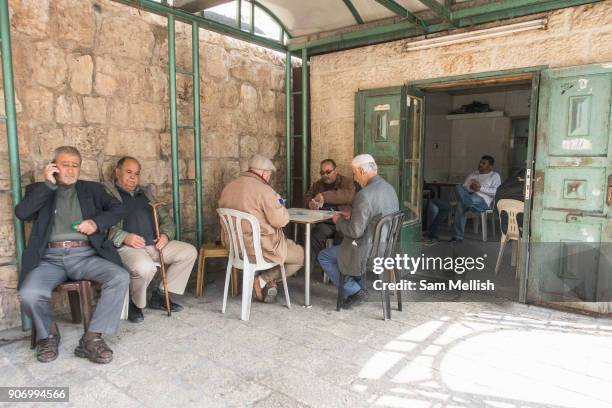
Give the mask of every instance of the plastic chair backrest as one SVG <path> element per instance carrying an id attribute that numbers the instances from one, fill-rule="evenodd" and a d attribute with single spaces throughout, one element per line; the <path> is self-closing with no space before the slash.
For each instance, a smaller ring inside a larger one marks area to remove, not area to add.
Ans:
<path id="1" fill-rule="evenodd" d="M 400 242 L 401 230 L 405 214 L 402 210 L 383 217 L 377 222 L 374 233 L 372 247 L 371 251 L 368 258 L 368 264 L 372 263 L 374 257 L 389 257 L 393 256 L 397 245 Z"/>
<path id="2" fill-rule="evenodd" d="M 508 225 L 506 234 L 503 234 L 503 230 L 501 231 L 503 235 L 506 235 L 506 239 L 511 240 L 520 240 L 520 232 L 518 223 L 517 219 L 517 215 L 524 212 L 524 202 L 518 200 L 510 199 L 500 199 L 497 204 L 498 213 L 500 214 L 500 231 L 501 229 L 501 216 L 502 212 L 506 212 L 508 215 Z"/>
<path id="3" fill-rule="evenodd" d="M 244 221 L 249 223 L 252 231 L 252 240 L 254 248 L 255 260 L 257 265 L 262 265 L 267 263 L 262 256 L 260 226 L 256 217 L 250 214 L 237 210 L 225 208 L 219 208 L 217 211 L 229 236 L 229 256 L 234 265 L 244 263 L 251 263 L 248 257 L 245 244 L 242 223 Z"/>

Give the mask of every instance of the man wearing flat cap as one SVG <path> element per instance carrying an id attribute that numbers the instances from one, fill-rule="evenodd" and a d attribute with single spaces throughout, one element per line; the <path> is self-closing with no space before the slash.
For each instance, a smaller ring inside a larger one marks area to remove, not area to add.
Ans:
<path id="1" fill-rule="evenodd" d="M 261 155 L 257 154 L 250 158 L 248 171 L 241 174 L 239 178 L 229 183 L 222 191 L 219 201 L 219 207 L 233 209 L 251 214 L 256 217 L 260 225 L 262 255 L 266 260 L 278 263 L 284 263 L 287 277 L 295 274 L 302 266 L 304 262 L 304 248 L 284 236 L 283 228 L 289 223 L 289 215 L 282 198 L 269 184 L 272 173 L 277 170 L 271 160 Z M 268 303 L 276 302 L 277 288 L 277 282 L 281 277 L 280 268 L 276 267 L 260 274 L 259 278 L 254 280 L 253 294 L 256 299 Z M 254 247 L 249 232 L 243 227 L 245 234 L 245 243 L 248 255 L 254 258 Z M 223 238 L 227 244 L 227 236 L 224 231 Z"/>

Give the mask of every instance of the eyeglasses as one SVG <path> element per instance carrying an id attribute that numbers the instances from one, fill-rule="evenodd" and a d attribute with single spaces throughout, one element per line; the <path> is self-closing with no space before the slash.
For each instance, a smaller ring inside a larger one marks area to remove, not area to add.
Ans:
<path id="1" fill-rule="evenodd" d="M 325 175 L 329 175 L 336 170 L 334 169 L 330 170 L 328 170 L 326 171 L 322 170 L 318 173 L 322 176 Z"/>

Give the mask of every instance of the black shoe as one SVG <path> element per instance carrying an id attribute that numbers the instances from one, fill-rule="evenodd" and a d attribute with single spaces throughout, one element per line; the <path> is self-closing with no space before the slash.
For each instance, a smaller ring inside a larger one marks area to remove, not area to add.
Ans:
<path id="1" fill-rule="evenodd" d="M 154 290 L 151 297 L 150 301 L 149 308 L 154 309 L 162 310 L 166 310 L 165 297 L 164 293 L 158 290 Z M 170 304 L 171 312 L 179 312 L 185 308 L 179 304 L 175 303 L 170 298 Z"/>
<path id="2" fill-rule="evenodd" d="M 130 300 L 129 308 L 128 313 L 128 320 L 133 323 L 140 323 L 144 321 L 144 316 L 141 308 L 139 308 Z"/>
<path id="3" fill-rule="evenodd" d="M 368 299 L 368 292 L 362 289 L 361 290 L 345 299 L 341 306 L 342 308 L 349 309 L 360 305 Z"/>
<path id="4" fill-rule="evenodd" d="M 455 237 L 454 237 L 452 238 L 447 242 L 453 243 L 460 244 L 463 242 L 463 239 L 459 239 Z"/>

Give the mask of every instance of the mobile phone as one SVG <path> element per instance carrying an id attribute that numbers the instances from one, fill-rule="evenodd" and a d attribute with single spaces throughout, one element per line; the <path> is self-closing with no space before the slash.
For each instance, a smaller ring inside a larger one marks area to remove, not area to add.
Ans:
<path id="1" fill-rule="evenodd" d="M 57 184 L 58 180 L 58 173 L 53 173 L 53 176 Z M 56 160 L 55 159 L 51 161 L 51 164 L 56 164 Z"/>

